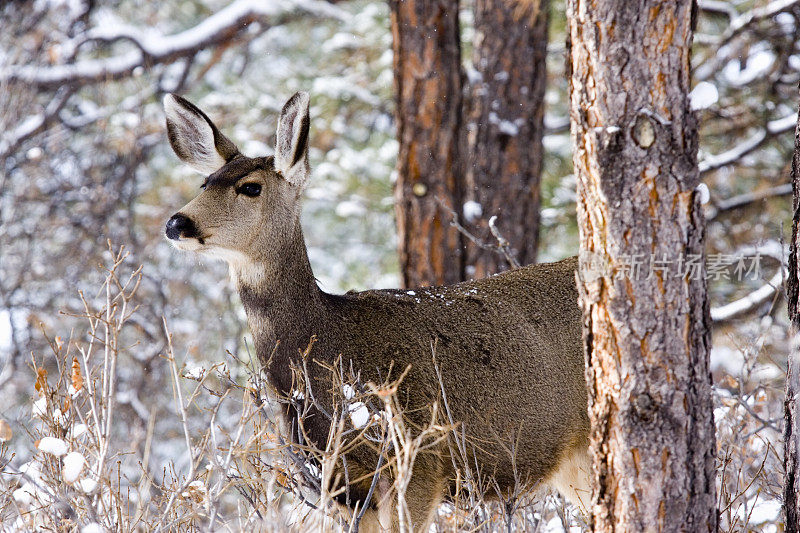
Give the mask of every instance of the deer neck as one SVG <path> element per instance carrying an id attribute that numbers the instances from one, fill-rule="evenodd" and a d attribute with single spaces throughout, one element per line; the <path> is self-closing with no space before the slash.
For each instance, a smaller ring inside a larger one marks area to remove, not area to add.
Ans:
<path id="1" fill-rule="evenodd" d="M 299 222 L 292 238 L 280 249 L 263 246 L 264 250 L 271 250 L 269 255 L 237 263 L 230 263 L 231 274 L 237 286 L 255 342 L 257 353 L 263 364 L 269 362 L 279 368 L 288 368 L 289 363 L 298 358 L 298 350 L 305 350 L 312 336 L 320 333 L 323 316 L 322 308 L 323 298 L 312 272 Z"/>

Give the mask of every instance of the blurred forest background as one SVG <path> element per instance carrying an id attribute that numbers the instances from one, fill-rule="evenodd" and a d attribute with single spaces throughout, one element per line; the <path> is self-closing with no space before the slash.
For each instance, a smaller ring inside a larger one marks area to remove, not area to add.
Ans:
<path id="1" fill-rule="evenodd" d="M 330 292 L 400 285 L 393 194 L 397 151 L 389 5 L 380 1 L 273 0 L 269 1 L 184 0 L 166 3 L 135 0 L 38 0 L 3 4 L 0 38 L 0 416 L 13 431 L 0 456 L 0 524 L 25 530 L 21 517 L 32 503 L 11 495 L 24 480 L 16 473 L 37 456 L 35 444 L 50 426 L 35 414 L 37 368 L 48 369 L 51 381 L 68 374 L 73 352 L 91 340 L 85 305 L 102 310 L 108 298 L 103 283 L 121 245 L 130 254 L 116 262 L 117 277 L 126 279 L 141 266 L 141 281 L 130 305 L 139 307 L 118 329 L 112 445 L 117 489 L 138 494 L 124 505 L 147 507 L 147 495 L 135 491 L 146 477 L 156 486 L 188 472 L 180 410 L 173 399 L 175 383 L 191 389 L 198 375 L 223 361 L 229 382 L 244 383 L 251 360 L 243 311 L 230 285 L 225 265 L 174 251 L 163 238 L 164 222 L 196 193 L 202 179 L 173 156 L 166 139 L 161 99 L 165 92 L 181 93 L 202 108 L 248 156 L 271 154 L 278 111 L 293 91 L 311 92 L 311 178 L 302 217 L 312 265 L 322 288 Z M 700 169 L 707 193 L 708 261 L 735 266 L 737 256 L 761 254 L 760 268 L 739 280 L 731 267 L 709 279 L 714 330 L 712 356 L 719 453 L 719 496 L 723 530 L 780 531 L 781 431 L 788 330 L 782 282 L 784 242 L 791 221 L 789 171 L 797 113 L 800 72 L 800 0 L 700 0 L 693 57 L 694 83 L 692 101 L 700 119 Z M 565 12 L 562 0 L 550 0 L 538 261 L 554 260 L 578 253 L 568 113 Z M 558 531 L 581 527 L 579 516 L 565 512 L 552 496 L 516 524 L 523 530 Z M 469 85 L 474 34 L 472 1 L 464 0 L 459 11 L 465 79 Z M 207 428 L 216 396 L 195 396 L 184 425 L 199 435 Z M 249 501 L 240 489 L 228 491 L 229 504 L 214 513 L 231 528 Z M 162 316 L 168 325 L 177 364 L 187 379 L 173 380 Z M 223 432 L 240 422 L 238 414 L 217 419 Z M 237 414 L 242 402 L 215 408 Z M 79 489 L 61 486 L 59 495 Z"/>

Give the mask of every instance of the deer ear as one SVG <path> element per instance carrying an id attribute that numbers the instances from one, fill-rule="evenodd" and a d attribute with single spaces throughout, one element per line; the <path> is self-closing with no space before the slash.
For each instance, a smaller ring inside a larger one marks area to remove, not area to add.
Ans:
<path id="1" fill-rule="evenodd" d="M 174 151 L 179 158 L 196 170 L 206 175 L 211 174 L 219 169 L 239 153 L 237 147 L 226 137 L 219 130 L 203 112 L 190 102 L 179 96 L 172 94 L 167 94 L 163 100 L 166 117 L 167 130 L 170 143 Z"/>
<path id="2" fill-rule="evenodd" d="M 309 111 L 309 94 L 305 92 L 296 92 L 287 102 L 283 108 L 278 122 L 275 155 L 274 160 L 275 168 L 292 184 L 300 186 L 304 185 L 310 173 L 310 169 L 308 161 Z"/>

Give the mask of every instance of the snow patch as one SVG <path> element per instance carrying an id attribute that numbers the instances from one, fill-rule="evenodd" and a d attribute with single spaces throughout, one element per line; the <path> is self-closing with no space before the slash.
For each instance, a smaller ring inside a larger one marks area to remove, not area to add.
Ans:
<path id="1" fill-rule="evenodd" d="M 483 213 L 481 204 L 475 201 L 470 200 L 464 203 L 462 209 L 464 218 L 467 222 L 472 223 L 477 219 L 482 216 Z"/>
<path id="2" fill-rule="evenodd" d="M 472 85 L 478 84 L 483 81 L 481 73 L 477 70 L 471 66 L 466 67 L 466 73 L 468 81 Z"/>
<path id="3" fill-rule="evenodd" d="M 350 200 L 345 200 L 337 204 L 335 211 L 337 215 L 343 218 L 347 218 L 355 216 L 363 216 L 366 212 L 366 208 L 358 202 Z"/>
<path id="4" fill-rule="evenodd" d="M 85 464 L 85 458 L 78 452 L 71 452 L 65 456 L 63 460 L 62 475 L 64 481 L 70 484 L 74 483 L 77 480 L 83 469 Z"/>
<path id="5" fill-rule="evenodd" d="M 96 490 L 98 483 L 94 479 L 88 478 L 84 478 L 79 481 L 76 485 L 80 490 L 86 494 L 90 494 Z"/>
<path id="6" fill-rule="evenodd" d="M 765 49 L 752 51 L 749 57 L 740 59 L 738 58 L 729 61 L 722 70 L 722 74 L 728 82 L 735 86 L 743 86 L 764 75 L 772 66 L 775 60 L 775 55 L 771 50 Z"/>
<path id="7" fill-rule="evenodd" d="M 777 14 L 774 19 L 784 33 L 788 34 L 794 31 L 795 23 L 795 17 L 791 14 L 787 12 L 783 12 Z"/>
<path id="8" fill-rule="evenodd" d="M 710 200 L 710 192 L 708 186 L 704 183 L 699 183 L 695 190 L 698 194 L 701 204 L 706 205 Z"/>
<path id="9" fill-rule="evenodd" d="M 195 366 L 186 370 L 184 373 L 184 377 L 191 379 L 198 380 L 202 379 L 206 371 L 205 367 L 199 366 Z"/>
<path id="10" fill-rule="evenodd" d="M 355 402 L 350 406 L 349 411 L 351 421 L 354 427 L 359 428 L 364 427 L 370 420 L 369 410 L 363 402 Z"/>
<path id="11" fill-rule="evenodd" d="M 513 137 L 519 134 L 519 129 L 522 124 L 524 124 L 524 120 L 520 118 L 513 121 L 502 119 L 494 112 L 489 112 L 489 123 L 497 126 L 500 132 Z"/>
<path id="12" fill-rule="evenodd" d="M 76 438 L 84 434 L 88 429 L 86 425 L 82 423 L 77 423 L 70 429 L 69 433 L 72 438 Z"/>
<path id="13" fill-rule="evenodd" d="M 45 418 L 47 411 L 47 399 L 44 397 L 37 400 L 33 403 L 32 410 L 32 417 Z"/>
<path id="14" fill-rule="evenodd" d="M 68 447 L 66 442 L 57 438 L 48 436 L 43 438 L 37 443 L 37 448 L 42 451 L 58 457 L 65 455 L 67 453 Z"/>
<path id="15" fill-rule="evenodd" d="M 719 93 L 715 85 L 709 82 L 703 81 L 696 85 L 689 95 L 692 110 L 699 110 L 706 109 L 717 103 L 719 97 Z"/>
<path id="16" fill-rule="evenodd" d="M 12 494 L 13 499 L 22 505 L 30 505 L 33 501 L 34 487 L 29 483 L 25 483 L 19 489 L 15 490 Z"/>
<path id="17" fill-rule="evenodd" d="M 0 310 L 0 352 L 9 351 L 12 349 L 12 332 L 11 315 L 8 310 Z"/>
<path id="18" fill-rule="evenodd" d="M 774 522 L 779 519 L 781 512 L 781 502 L 777 500 L 770 500 L 764 501 L 759 499 L 759 500 L 753 507 L 749 515 L 749 523 L 753 525 L 758 525 L 770 522 Z M 743 507 L 739 509 L 740 518 L 744 519 L 745 510 Z"/>

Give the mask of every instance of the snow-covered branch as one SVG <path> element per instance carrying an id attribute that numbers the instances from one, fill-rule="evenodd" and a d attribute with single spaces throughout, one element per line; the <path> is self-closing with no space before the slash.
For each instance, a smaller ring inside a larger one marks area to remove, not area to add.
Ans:
<path id="1" fill-rule="evenodd" d="M 731 21 L 738 16 L 738 12 L 733 5 L 726 1 L 718 0 L 700 0 L 697 5 L 701 11 L 721 14 L 727 16 Z"/>
<path id="2" fill-rule="evenodd" d="M 708 172 L 733 163 L 760 147 L 763 143 L 772 137 L 779 134 L 785 133 L 794 129 L 797 122 L 797 117 L 796 113 L 792 113 L 784 117 L 767 122 L 766 127 L 739 144 L 728 150 L 716 155 L 706 155 L 699 163 L 699 168 L 701 175 Z"/>
<path id="3" fill-rule="evenodd" d="M 774 297 L 775 293 L 781 289 L 785 275 L 785 271 L 782 267 L 766 284 L 744 297 L 719 307 L 710 309 L 711 318 L 714 323 L 724 322 L 748 313 L 756 309 Z"/>
<path id="4" fill-rule="evenodd" d="M 192 28 L 172 35 L 164 36 L 155 32 L 127 26 L 119 26 L 111 30 L 91 29 L 85 37 L 85 41 L 111 42 L 126 40 L 133 42 L 137 48 L 123 55 L 97 59 L 84 59 L 68 64 L 50 66 L 34 65 L 13 65 L 0 69 L 0 81 L 17 81 L 45 88 L 52 88 L 64 85 L 83 85 L 103 80 L 118 79 L 130 75 L 137 66 L 174 62 L 179 59 L 194 55 L 201 50 L 227 42 L 243 33 L 252 22 L 280 24 L 293 17 L 301 14 L 340 19 L 344 16 L 341 10 L 327 2 L 319 0 L 292 0 L 285 2 L 264 2 L 257 0 L 238 0 Z"/>
<path id="5" fill-rule="evenodd" d="M 758 247 L 745 247 L 738 250 L 736 255 L 748 256 L 757 255 L 770 257 L 778 261 L 780 265 L 776 273 L 761 287 L 741 298 L 719 307 L 711 308 L 710 313 L 713 323 L 722 323 L 749 313 L 757 309 L 775 296 L 777 292 L 781 290 L 786 274 L 786 263 L 788 255 L 787 251 L 783 245 L 776 241 L 769 241 Z"/>
<path id="6" fill-rule="evenodd" d="M 57 116 L 75 90 L 70 87 L 62 87 L 41 113 L 31 115 L 26 119 L 21 122 L 18 126 L 0 138 L 0 160 L 4 159 L 13 152 L 26 140 L 47 128 L 48 124 Z"/>
<path id="7" fill-rule="evenodd" d="M 757 7 L 732 19 L 728 28 L 717 40 L 717 44 L 721 46 L 728 42 L 752 24 L 761 20 L 769 18 L 783 12 L 788 11 L 796 6 L 800 5 L 800 0 L 775 0 L 763 6 Z"/>
<path id="8" fill-rule="evenodd" d="M 757 202 L 770 198 L 790 195 L 792 192 L 792 185 L 789 183 L 761 190 L 738 195 L 727 199 L 716 201 L 706 214 L 706 220 L 712 220 L 722 213 L 745 207 Z"/>

